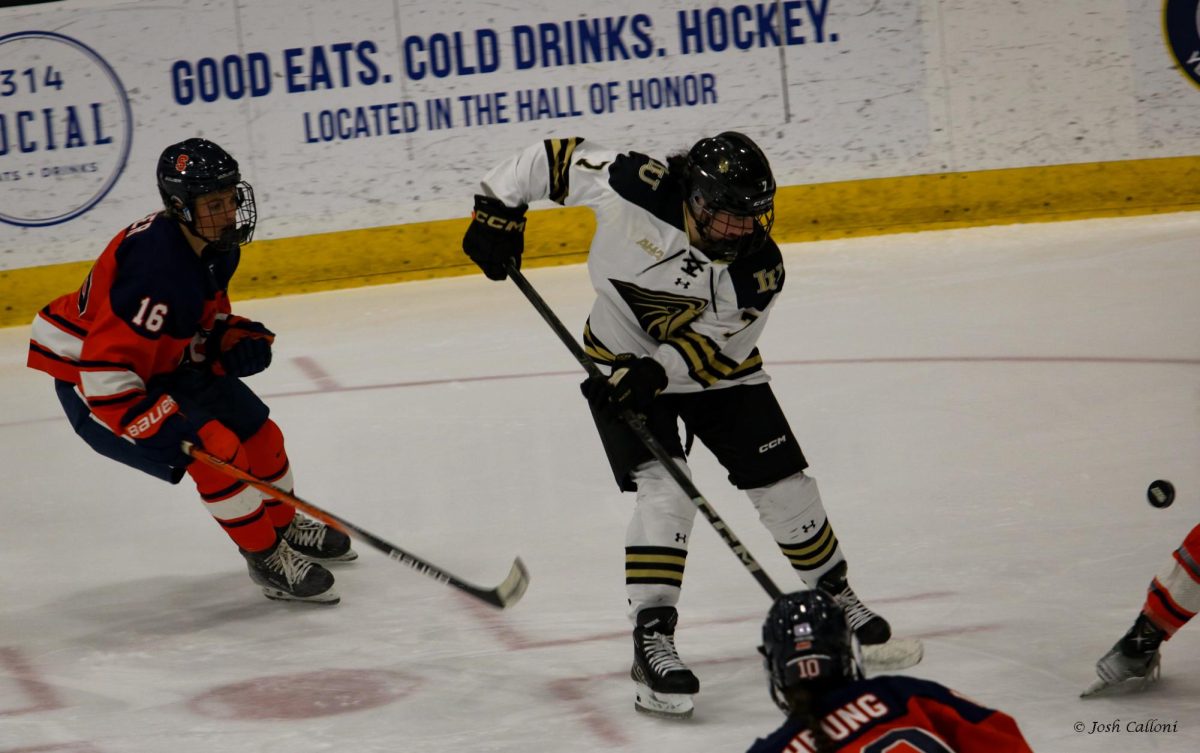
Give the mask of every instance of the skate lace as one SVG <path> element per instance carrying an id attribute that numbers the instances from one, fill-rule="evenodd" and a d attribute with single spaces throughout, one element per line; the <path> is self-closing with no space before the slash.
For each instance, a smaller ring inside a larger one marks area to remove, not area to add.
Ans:
<path id="1" fill-rule="evenodd" d="M 291 522 L 285 534 L 289 542 L 301 546 L 312 547 L 320 549 L 323 544 L 326 533 L 328 529 L 326 525 L 297 513 Z"/>
<path id="2" fill-rule="evenodd" d="M 643 636 L 643 649 L 647 662 L 653 671 L 660 676 L 672 671 L 689 671 L 680 658 L 675 647 L 673 635 L 661 633 L 648 633 Z"/>
<path id="3" fill-rule="evenodd" d="M 856 630 L 877 616 L 874 612 L 865 606 L 850 587 L 846 586 L 835 598 L 844 611 L 851 630 Z"/>
<path id="4" fill-rule="evenodd" d="M 269 569 L 283 574 L 289 585 L 293 586 L 303 580 L 306 575 L 313 566 L 312 562 L 296 554 L 285 542 L 281 541 L 276 550 L 264 563 Z"/>

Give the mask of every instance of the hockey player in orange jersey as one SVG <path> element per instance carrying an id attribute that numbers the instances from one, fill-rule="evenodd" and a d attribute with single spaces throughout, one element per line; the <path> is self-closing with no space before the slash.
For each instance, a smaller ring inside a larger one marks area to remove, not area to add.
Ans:
<path id="1" fill-rule="evenodd" d="M 1200 523 L 1191 530 L 1162 571 L 1152 579 L 1141 612 L 1125 635 L 1096 664 L 1098 678 L 1082 695 L 1086 697 L 1112 689 L 1142 690 L 1157 681 L 1159 674 L 1161 644 L 1169 639 L 1200 611 Z"/>
<path id="2" fill-rule="evenodd" d="M 219 145 L 194 137 L 164 149 L 155 172 L 164 209 L 129 225 L 112 239 L 79 289 L 51 301 L 33 320 L 28 365 L 54 377 L 57 395 L 76 433 L 98 453 L 173 484 L 190 474 L 207 509 L 245 556 L 251 577 L 269 598 L 329 604 L 338 603 L 331 573 L 315 560 L 335 561 L 355 559 L 348 537 L 189 457 L 182 448 L 188 441 L 283 488 L 292 489 L 292 474 L 281 433 L 261 399 L 241 380 L 270 366 L 274 333 L 258 322 L 232 314 L 226 288 L 240 260 L 240 248 L 251 240 L 257 217 L 253 190 L 242 180 L 237 161 Z"/>
<path id="3" fill-rule="evenodd" d="M 1012 716 L 982 706 L 937 683 L 906 676 L 877 676 L 864 680 L 858 657 L 857 643 L 836 600 L 820 589 L 783 595 L 771 608 L 762 629 L 764 662 L 771 696 L 788 718 L 778 730 L 754 742 L 747 753 L 875 753 L 933 751 L 941 753 L 1032 753 Z"/>

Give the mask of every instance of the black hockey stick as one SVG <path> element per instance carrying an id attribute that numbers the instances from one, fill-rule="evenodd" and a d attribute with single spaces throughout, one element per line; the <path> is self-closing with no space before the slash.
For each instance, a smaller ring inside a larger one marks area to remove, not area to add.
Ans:
<path id="1" fill-rule="evenodd" d="M 451 586 L 483 602 L 502 609 L 514 605 L 525 593 L 529 580 L 528 572 L 520 558 L 516 558 L 506 579 L 495 588 L 486 589 L 473 585 L 355 525 L 300 498 L 286 490 L 227 463 L 219 458 L 189 442 L 183 442 L 183 450 L 193 458 L 251 486 L 340 531 L 378 550 L 390 558 L 440 582 Z"/>
<path id="2" fill-rule="evenodd" d="M 777 599 L 783 594 L 769 576 L 716 512 L 684 472 L 647 427 L 643 416 L 629 409 L 620 412 L 620 417 L 658 461 L 663 465 L 674 480 L 716 530 L 727 545 L 738 557 L 744 566 L 773 600 Z M 513 281 L 584 369 L 590 377 L 607 378 L 565 327 L 552 310 L 511 261 L 506 264 L 506 270 Z"/>

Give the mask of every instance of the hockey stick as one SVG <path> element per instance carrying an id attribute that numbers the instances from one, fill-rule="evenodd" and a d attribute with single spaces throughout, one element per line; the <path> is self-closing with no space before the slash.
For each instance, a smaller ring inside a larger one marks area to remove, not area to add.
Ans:
<path id="1" fill-rule="evenodd" d="M 501 609 L 514 605 L 525 593 L 529 580 L 528 571 L 519 557 L 515 559 L 508 575 L 500 585 L 489 590 L 473 585 L 355 525 L 302 499 L 282 488 L 229 464 L 186 440 L 182 450 L 193 458 L 274 498 L 376 549 L 390 558 L 440 582 L 451 586 L 481 601 Z"/>
<path id="2" fill-rule="evenodd" d="M 715 529 L 729 548 L 736 554 L 744 566 L 773 600 L 782 596 L 782 592 L 708 502 L 684 472 L 647 427 L 643 416 L 629 409 L 620 412 L 620 417 L 669 474 Z M 513 263 L 509 262 L 506 268 L 509 276 L 584 369 L 590 377 L 607 378 L 565 327 L 553 311 Z"/>
<path id="3" fill-rule="evenodd" d="M 707 501 L 675 461 L 652 434 L 646 424 L 643 416 L 627 408 L 619 416 L 661 464 L 739 558 L 744 566 L 773 600 L 777 600 L 783 593 Z M 606 377 L 565 327 L 554 312 L 513 263 L 509 262 L 506 267 L 509 276 L 584 369 L 590 377 Z M 887 643 L 861 647 L 865 665 L 872 671 L 896 671 L 909 668 L 920 662 L 923 656 L 923 645 L 918 639 L 894 638 Z"/>

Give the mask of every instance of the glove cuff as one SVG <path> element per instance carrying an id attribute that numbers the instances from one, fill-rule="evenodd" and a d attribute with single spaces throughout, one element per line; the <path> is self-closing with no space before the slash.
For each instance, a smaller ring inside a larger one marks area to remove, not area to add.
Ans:
<path id="1" fill-rule="evenodd" d="M 124 434 L 135 440 L 144 440 L 155 435 L 165 424 L 171 416 L 181 412 L 178 404 L 170 394 L 164 393 L 155 398 L 146 400 L 139 406 L 130 410 L 131 416 L 125 422 Z"/>
<path id="2" fill-rule="evenodd" d="M 514 207 L 509 207 L 497 198 L 481 194 L 475 194 L 474 214 L 476 221 L 480 221 L 489 226 L 498 229 L 504 230 L 525 229 L 523 220 L 528 207 L 524 204 Z M 519 228 L 507 227 L 508 223 L 500 223 L 495 219 L 490 221 L 479 218 L 481 214 L 488 218 L 496 218 L 514 223 L 519 223 Z"/>
<path id="3" fill-rule="evenodd" d="M 651 357 L 645 357 L 644 361 L 648 362 L 649 371 L 653 374 L 654 394 L 656 396 L 664 390 L 669 385 L 669 378 L 665 368 L 655 359 Z"/>

